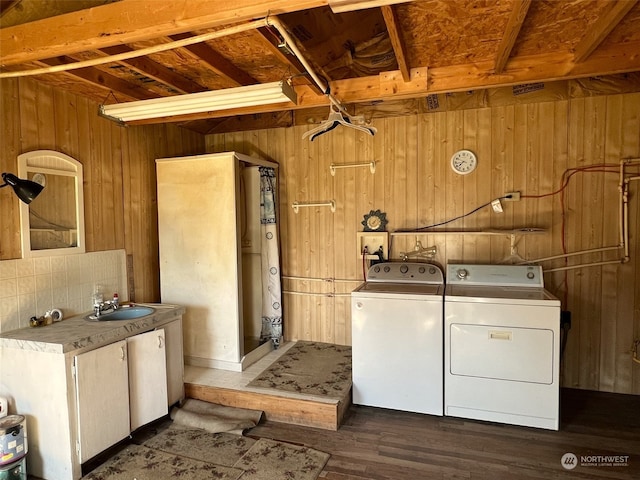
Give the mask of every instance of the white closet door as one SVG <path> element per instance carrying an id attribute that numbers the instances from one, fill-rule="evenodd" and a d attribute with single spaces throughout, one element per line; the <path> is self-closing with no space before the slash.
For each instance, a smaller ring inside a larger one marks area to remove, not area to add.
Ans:
<path id="1" fill-rule="evenodd" d="M 76 397 L 78 409 L 79 457 L 81 464 L 129 435 L 129 409 L 127 351 L 127 341 L 122 341 L 75 356 L 76 374 Z"/>
<path id="2" fill-rule="evenodd" d="M 240 294 L 242 287 L 241 258 L 239 241 L 240 231 L 237 200 L 240 184 L 237 169 L 238 161 L 233 153 L 157 160 L 158 215 L 161 297 L 163 303 L 171 303 L 185 306 L 184 325 L 184 349 L 187 363 L 203 366 L 233 368 L 241 361 L 242 317 L 242 304 Z"/>
<path id="3" fill-rule="evenodd" d="M 165 348 L 165 333 L 163 328 L 127 338 L 127 346 L 129 358 L 129 384 L 131 432 L 142 426 L 167 414 L 167 378 Z"/>

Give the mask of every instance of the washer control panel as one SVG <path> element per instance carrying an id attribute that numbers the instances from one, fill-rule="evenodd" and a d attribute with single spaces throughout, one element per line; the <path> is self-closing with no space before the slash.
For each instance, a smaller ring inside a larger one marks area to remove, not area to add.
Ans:
<path id="1" fill-rule="evenodd" d="M 542 267 L 538 265 L 486 265 L 464 264 L 447 264 L 447 284 L 486 286 L 510 286 L 543 288 L 544 284 Z"/>
<path id="2" fill-rule="evenodd" d="M 436 265 L 432 264 L 415 262 L 388 262 L 384 263 L 379 263 L 370 267 L 367 276 L 367 282 L 407 283 L 419 283 L 440 284 L 444 284 L 444 278 L 442 270 Z"/>

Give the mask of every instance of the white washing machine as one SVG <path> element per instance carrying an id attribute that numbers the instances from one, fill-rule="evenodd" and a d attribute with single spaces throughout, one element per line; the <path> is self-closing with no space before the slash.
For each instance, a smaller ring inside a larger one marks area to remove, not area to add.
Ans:
<path id="1" fill-rule="evenodd" d="M 557 430 L 559 423 L 560 301 L 544 289 L 543 272 L 539 266 L 449 264 L 447 268 L 447 282 L 444 301 L 445 329 L 444 340 L 445 376 L 444 415 Z"/>
<path id="2" fill-rule="evenodd" d="M 391 262 L 374 265 L 369 269 L 366 282 L 351 293 L 352 315 L 352 351 L 353 403 L 358 404 L 428 414 L 443 415 L 443 304 L 444 282 L 442 270 L 436 265 L 410 262 L 396 263 Z"/>

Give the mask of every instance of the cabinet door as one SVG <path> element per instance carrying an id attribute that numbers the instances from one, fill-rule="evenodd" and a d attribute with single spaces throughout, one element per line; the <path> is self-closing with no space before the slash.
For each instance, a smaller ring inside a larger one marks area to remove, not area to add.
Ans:
<path id="1" fill-rule="evenodd" d="M 127 338 L 127 346 L 129 358 L 129 378 L 130 414 L 131 422 L 130 427 L 132 431 L 168 413 L 167 402 L 167 381 L 164 330 L 160 329 Z"/>
<path id="2" fill-rule="evenodd" d="M 167 404 L 172 405 L 184 399 L 184 371 L 183 348 L 182 319 L 178 319 L 162 327 L 165 331 L 166 349 L 167 383 L 167 394 L 168 392 Z"/>
<path id="3" fill-rule="evenodd" d="M 129 435 L 129 405 L 127 355 L 127 342 L 122 341 L 75 356 L 76 374 L 76 396 L 78 412 L 79 454 L 80 463 L 84 463 L 91 458 Z"/>

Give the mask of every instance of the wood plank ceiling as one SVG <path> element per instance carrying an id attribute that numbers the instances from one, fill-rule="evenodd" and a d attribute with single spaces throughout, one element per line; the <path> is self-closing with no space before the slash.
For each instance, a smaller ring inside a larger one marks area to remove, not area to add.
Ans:
<path id="1" fill-rule="evenodd" d="M 634 0 L 244 0 L 237 2 L 225 0 L 77 0 L 0 0 L 0 77 L 35 68 L 45 68 L 116 55 L 167 43 L 276 15 L 291 34 L 307 62 L 329 83 L 333 95 L 346 105 L 369 104 L 424 97 L 431 94 L 462 91 L 640 71 L 640 1 Z M 283 44 L 282 36 L 273 27 L 261 27 L 187 46 L 66 71 L 34 76 L 42 81 L 106 104 L 213 90 L 291 79 L 299 96 L 297 106 L 290 103 L 204 113 L 168 119 L 202 133 L 250 129 L 257 116 L 266 118 L 265 127 L 291 124 L 294 111 L 330 104 L 308 75 L 302 63 Z"/>

